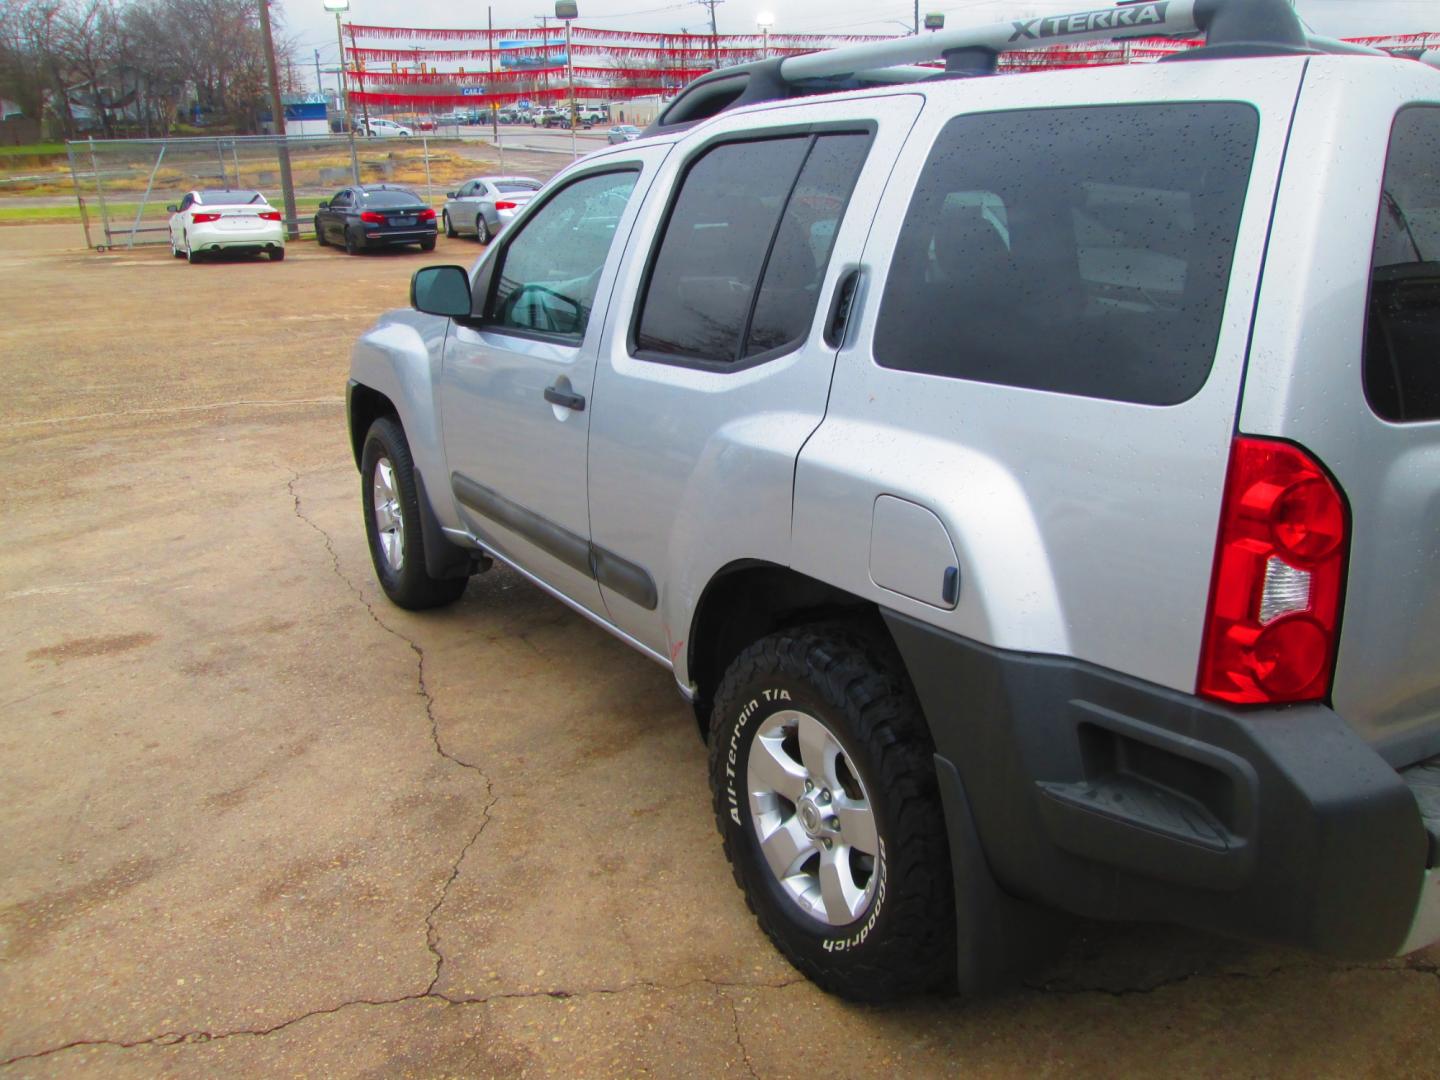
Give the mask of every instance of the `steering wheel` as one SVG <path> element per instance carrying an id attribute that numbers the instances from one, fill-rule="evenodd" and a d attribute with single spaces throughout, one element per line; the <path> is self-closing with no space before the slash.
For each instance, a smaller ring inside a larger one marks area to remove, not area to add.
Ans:
<path id="1" fill-rule="evenodd" d="M 517 311 L 528 306 L 530 317 L 522 324 L 528 328 L 543 331 L 563 333 L 573 333 L 579 325 L 582 309 L 576 300 L 543 285 L 528 283 L 511 295 L 506 304 L 505 322 L 511 325 L 521 325 L 516 318 Z M 550 302 L 552 300 L 570 309 L 569 325 L 561 325 L 557 312 Z"/>

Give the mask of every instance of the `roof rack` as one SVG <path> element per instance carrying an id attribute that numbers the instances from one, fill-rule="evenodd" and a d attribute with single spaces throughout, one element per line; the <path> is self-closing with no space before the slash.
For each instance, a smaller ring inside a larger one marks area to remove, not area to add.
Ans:
<path id="1" fill-rule="evenodd" d="M 1381 51 L 1310 35 L 1289 0 L 1123 0 L 1115 6 L 1063 15 L 1036 17 L 899 38 L 715 70 L 692 81 L 663 111 L 649 132 L 674 131 L 735 107 L 807 95 L 937 79 L 994 74 L 1001 53 L 1047 47 L 1069 41 L 1115 40 L 1124 38 L 1205 35 L 1206 46 L 1182 55 L 1187 58 L 1357 52 L 1384 55 Z M 908 66 L 943 60 L 947 68 Z"/>

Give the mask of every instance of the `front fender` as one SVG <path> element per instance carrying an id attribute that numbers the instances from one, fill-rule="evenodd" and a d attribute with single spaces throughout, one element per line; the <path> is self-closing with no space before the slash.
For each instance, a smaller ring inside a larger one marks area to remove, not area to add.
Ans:
<path id="1" fill-rule="evenodd" d="M 420 313 L 409 308 L 388 312 L 359 338 L 351 353 L 350 381 L 383 395 L 392 403 L 404 430 L 414 463 L 428 492 L 449 491 L 437 395 L 444 346 L 450 323 L 446 318 Z M 452 500 L 443 498 L 430 504 L 442 527 L 461 528 Z"/>

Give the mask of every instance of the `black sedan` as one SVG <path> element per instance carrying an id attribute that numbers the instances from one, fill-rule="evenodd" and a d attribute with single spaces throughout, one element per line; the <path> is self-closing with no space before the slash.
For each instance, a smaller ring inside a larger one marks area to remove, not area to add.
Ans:
<path id="1" fill-rule="evenodd" d="M 434 250 L 437 240 L 437 214 L 415 193 L 407 189 L 385 185 L 361 185 L 343 189 L 331 198 L 320 203 L 314 221 L 317 242 L 322 246 L 330 245 L 343 246 L 347 253 L 354 254 L 364 249 L 417 243 L 424 252 Z"/>

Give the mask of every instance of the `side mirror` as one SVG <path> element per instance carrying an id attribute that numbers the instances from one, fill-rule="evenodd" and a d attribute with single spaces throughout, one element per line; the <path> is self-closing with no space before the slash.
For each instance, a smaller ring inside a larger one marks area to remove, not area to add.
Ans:
<path id="1" fill-rule="evenodd" d="M 442 265 L 423 268 L 414 273 L 411 284 L 411 305 L 419 312 L 453 318 L 467 318 L 472 312 L 472 294 L 468 274 L 463 267 L 456 265 Z"/>
<path id="2" fill-rule="evenodd" d="M 166 206 L 166 212 L 173 214 L 178 212 L 178 206 L 174 204 L 170 204 Z"/>
<path id="3" fill-rule="evenodd" d="M 318 204 L 318 209 L 328 209 L 330 205 L 330 200 L 321 200 Z"/>
<path id="4" fill-rule="evenodd" d="M 458 191 L 451 191 L 447 193 L 447 198 L 453 200 L 458 198 Z"/>

